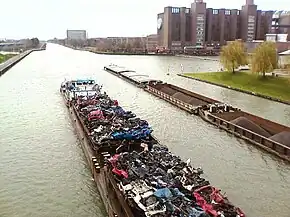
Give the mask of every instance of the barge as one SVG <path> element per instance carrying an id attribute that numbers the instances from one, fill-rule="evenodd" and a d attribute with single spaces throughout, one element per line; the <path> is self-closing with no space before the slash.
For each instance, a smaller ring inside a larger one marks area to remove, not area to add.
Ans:
<path id="1" fill-rule="evenodd" d="M 120 66 L 112 64 L 109 65 L 104 67 L 104 69 L 112 74 L 117 76 L 141 88 L 146 88 L 146 85 L 150 82 L 158 83 L 162 83 L 162 81 L 150 78 L 148 75 L 144 74 L 137 73 L 136 71 L 127 69 L 127 68 Z"/>
<path id="2" fill-rule="evenodd" d="M 164 83 L 159 80 L 147 78 L 146 82 L 141 83 L 133 75 L 138 72 L 113 65 L 103 67 L 105 70 L 143 89 L 147 92 L 160 98 L 192 114 L 198 115 L 204 120 L 228 132 L 277 156 L 285 160 L 290 161 L 290 128 L 288 127 L 254 115 L 248 113 L 234 107 L 210 98 L 168 83 Z M 129 71 L 131 72 L 130 77 L 125 73 Z"/>
<path id="3" fill-rule="evenodd" d="M 119 104 L 117 100 L 113 100 L 103 91 L 101 86 L 90 79 L 78 79 L 70 81 L 66 81 L 61 84 L 60 92 L 67 106 L 77 132 L 84 153 L 109 217 L 246 217 L 242 210 L 235 206 L 231 202 L 206 180 L 202 176 L 202 168 L 193 168 L 190 164 L 190 160 L 183 162 L 180 158 L 171 153 L 166 146 L 161 145 L 152 135 L 153 130 L 146 120 L 142 120 L 130 111 L 125 111 Z"/>

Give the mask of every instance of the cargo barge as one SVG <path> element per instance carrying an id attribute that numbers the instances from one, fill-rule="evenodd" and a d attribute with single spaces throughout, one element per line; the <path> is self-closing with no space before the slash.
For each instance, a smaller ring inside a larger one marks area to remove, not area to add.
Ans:
<path id="1" fill-rule="evenodd" d="M 134 72 L 137 75 L 138 73 L 128 69 L 114 65 L 104 66 L 104 70 L 105 70 L 123 79 L 168 102 L 192 114 L 198 115 L 204 120 L 238 137 L 267 151 L 268 152 L 285 160 L 290 161 L 290 128 L 263 118 L 250 114 L 232 106 L 226 104 L 171 84 L 165 83 L 159 80 L 151 79 L 146 75 L 146 82 L 141 82 L 139 76 L 134 76 Z M 129 75 L 126 73 L 130 71 Z"/>
<path id="2" fill-rule="evenodd" d="M 158 83 L 162 83 L 162 81 L 154 79 L 151 79 L 148 75 L 144 74 L 137 73 L 136 71 L 127 69 L 127 68 L 112 64 L 108 65 L 110 66 L 105 66 L 104 69 L 105 70 L 131 83 L 141 88 L 145 88 L 148 83 L 151 82 Z"/>
<path id="3" fill-rule="evenodd" d="M 160 144 L 152 135 L 153 131 L 147 121 L 137 118 L 135 114 L 120 107 L 117 101 L 110 98 L 94 80 L 88 79 L 66 81 L 61 84 L 60 91 L 67 106 L 77 132 L 84 153 L 109 217 L 246 217 L 240 208 L 236 207 L 215 187 L 211 186 L 209 182 L 202 177 L 203 169 L 191 167 L 189 159 L 185 162 L 170 152 L 167 147 Z"/>

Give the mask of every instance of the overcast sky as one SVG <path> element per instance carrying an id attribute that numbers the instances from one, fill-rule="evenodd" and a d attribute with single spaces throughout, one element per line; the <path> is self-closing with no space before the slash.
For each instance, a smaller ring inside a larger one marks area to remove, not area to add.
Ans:
<path id="1" fill-rule="evenodd" d="M 184 6 L 189 7 L 194 0 L 101 0 L 0 0 L 1 19 L 0 38 L 26 38 L 37 37 L 41 39 L 60 38 L 65 38 L 66 29 L 83 29 L 87 30 L 89 37 L 126 36 L 142 36 L 156 32 L 157 21 L 157 13 L 163 12 L 164 6 Z M 290 10 L 289 0 L 254 0 L 259 9 L 266 10 Z M 244 4 L 245 0 L 205 0 L 207 7 L 220 8 L 240 8 Z"/>

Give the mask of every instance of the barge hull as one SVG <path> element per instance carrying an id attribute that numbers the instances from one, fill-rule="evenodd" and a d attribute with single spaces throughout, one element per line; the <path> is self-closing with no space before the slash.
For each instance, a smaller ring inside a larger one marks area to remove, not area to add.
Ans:
<path id="1" fill-rule="evenodd" d="M 217 117 L 213 115 L 209 118 L 205 118 L 204 114 L 202 114 L 202 111 L 199 111 L 199 115 L 203 120 L 216 126 L 226 131 L 231 134 L 235 135 L 235 136 L 245 140 L 250 143 L 255 145 L 264 150 L 278 157 L 282 158 L 282 159 L 290 162 L 290 148 L 286 146 L 271 140 L 258 134 L 251 131 L 240 126 L 234 124 L 230 122 Z"/>
<path id="2" fill-rule="evenodd" d="M 217 203 L 221 206 L 212 209 L 212 211 L 219 212 L 228 212 L 243 217 L 245 216 L 241 209 L 233 205 L 227 198 L 220 194 L 215 193 L 221 191 L 210 185 L 210 182 L 202 178 L 203 171 L 199 168 L 192 168 L 188 163 L 181 160 L 181 158 L 171 153 L 166 146 L 163 146 L 154 139 L 151 134 L 153 130 L 146 120 L 134 119 L 136 115 L 130 111 L 125 111 L 119 106 L 118 101 L 112 99 L 100 91 L 100 86 L 89 80 L 83 80 L 77 79 L 60 86 L 63 88 L 67 88 L 70 92 L 62 91 L 64 100 L 68 106 L 69 115 L 73 122 L 76 132 L 93 177 L 109 217 L 174 216 L 178 213 L 185 216 L 193 214 L 197 212 L 205 216 L 209 211 L 202 207 L 206 197 L 213 194 L 223 199 Z M 127 119 L 129 123 L 124 123 L 123 127 L 129 126 L 132 129 L 125 132 L 119 129 L 111 128 L 121 125 L 115 125 Z M 169 201 L 160 200 L 164 191 L 168 191 L 172 192 L 173 197 L 168 198 Z M 188 203 L 188 198 L 192 198 L 201 201 L 195 204 Z M 173 176 L 165 172 L 171 170 L 177 176 Z M 178 187 L 164 187 L 173 185 L 171 183 L 177 183 Z M 203 189 L 207 189 L 207 195 L 202 195 Z M 162 183 L 163 188 L 160 189 L 159 182 Z M 103 105 L 105 107 L 100 110 L 98 107 Z M 163 177 L 166 182 L 162 181 L 159 176 Z M 102 104 L 104 100 L 107 100 L 106 105 Z M 174 209 L 168 208 L 171 203 Z M 180 196 L 177 202 L 175 196 Z M 111 116 L 113 110 L 114 117 Z M 153 180 L 157 180 L 156 185 Z M 92 88 L 91 90 L 86 87 Z"/>
<path id="3" fill-rule="evenodd" d="M 116 215 L 119 217 L 126 217 L 124 216 L 134 217 L 132 213 L 127 213 L 127 215 L 124 215 L 124 210 L 130 210 L 121 208 L 127 205 L 124 203 L 120 205 L 115 197 L 117 196 L 121 200 L 119 201 L 125 201 L 122 195 L 119 191 L 119 189 L 114 189 L 117 193 L 117 195 L 115 193 L 113 190 L 113 187 L 109 182 L 113 180 L 108 180 L 109 174 L 106 166 L 102 167 L 99 172 L 96 170 L 95 165 L 93 159 L 97 157 L 96 155 L 96 151 L 92 148 L 92 144 L 86 132 L 86 130 L 80 118 L 77 114 L 75 108 L 72 106 L 68 106 L 69 114 L 72 120 L 78 136 L 83 151 L 92 174 L 92 176 L 102 199 L 105 208 L 109 217 L 116 217 Z M 65 98 L 64 96 L 64 101 L 67 102 Z"/>
<path id="4" fill-rule="evenodd" d="M 142 87 L 142 85 L 138 83 L 138 82 L 133 79 L 132 79 L 129 77 L 127 77 L 121 73 L 116 72 L 106 67 L 104 67 L 104 70 L 116 76 L 117 76 L 122 79 L 134 85 L 135 86 Z"/>
<path id="5" fill-rule="evenodd" d="M 281 132 L 285 131 L 290 133 L 290 128 L 260 117 L 242 111 L 226 112 L 219 114 L 211 114 L 205 115 L 200 107 L 221 102 L 199 94 L 190 91 L 171 84 L 163 83 L 157 83 L 153 80 L 144 85 L 142 85 L 131 78 L 114 71 L 114 70 L 109 67 L 104 67 L 105 70 L 138 87 L 142 87 L 147 92 L 174 105 L 179 108 L 191 114 L 199 115 L 204 120 L 236 136 L 269 152 L 270 153 L 290 162 L 290 147 L 287 146 L 244 128 L 242 126 L 236 125 L 230 122 L 233 118 L 244 117 L 248 119 L 267 131 L 272 135 L 272 136 Z"/>

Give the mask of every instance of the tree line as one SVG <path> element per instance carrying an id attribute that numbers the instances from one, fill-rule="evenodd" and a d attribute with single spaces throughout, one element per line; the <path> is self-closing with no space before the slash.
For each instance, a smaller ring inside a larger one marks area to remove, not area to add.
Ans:
<path id="1" fill-rule="evenodd" d="M 222 48 L 221 55 L 221 62 L 224 68 L 230 72 L 235 73 L 238 67 L 250 64 L 251 71 L 256 73 L 261 74 L 265 77 L 266 73 L 271 72 L 278 67 L 278 55 L 276 49 L 275 43 L 267 41 L 263 42 L 255 48 L 253 53 L 249 55 L 247 54 L 246 49 L 243 42 L 236 40 L 237 41 L 232 41 Z"/>

